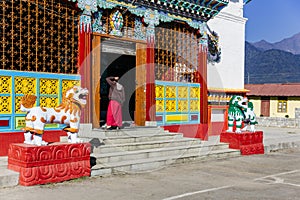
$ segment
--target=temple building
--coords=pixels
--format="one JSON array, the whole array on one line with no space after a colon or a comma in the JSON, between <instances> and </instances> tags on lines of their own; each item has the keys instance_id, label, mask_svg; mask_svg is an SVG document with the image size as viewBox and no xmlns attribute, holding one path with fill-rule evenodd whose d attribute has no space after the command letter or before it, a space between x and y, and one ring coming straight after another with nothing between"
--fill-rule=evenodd
<instances>
[{"instance_id":1,"label":"temple building","mask_svg":"<svg viewBox=\"0 0 300 200\"><path fill-rule=\"evenodd\" d=\"M186 137L193 137L205 140L211 135L220 133L226 126L227 103L233 94L245 94L243 79L244 75L244 55L245 19L243 15L243 0L99 0L40 0L32 1L16 0L14 1L1 1L0 15L2 28L0 34L2 44L1 48L0 91L0 140L2 144L0 155L6 155L9 142L23 142L23 133L21 129L25 124L24 113L19 110L19 102L24 94L33 94L37 96L36 106L55 107L60 103L64 91L75 85L86 87L90 92L88 102L81 117L81 123L91 125L92 128L98 128L105 123L108 100L108 86L104 78L111 76L121 77L119 81L125 88L126 99L123 109L123 120L138 126L160 126L167 130L183 133ZM52 141L60 140L58 133L64 135L60 125L49 124L46 128L45 139Z\"/></svg>"}]
</instances>

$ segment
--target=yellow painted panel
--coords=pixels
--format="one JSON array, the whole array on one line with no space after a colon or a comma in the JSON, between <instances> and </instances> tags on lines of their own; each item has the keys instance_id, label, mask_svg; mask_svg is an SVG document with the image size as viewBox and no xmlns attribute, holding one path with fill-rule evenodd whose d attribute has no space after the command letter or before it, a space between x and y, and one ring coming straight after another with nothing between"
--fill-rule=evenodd
<instances>
[{"instance_id":1,"label":"yellow painted panel","mask_svg":"<svg viewBox=\"0 0 300 200\"><path fill-rule=\"evenodd\" d=\"M166 110L165 108L166 112L176 112L176 100L166 100Z\"/></svg>"},{"instance_id":2,"label":"yellow painted panel","mask_svg":"<svg viewBox=\"0 0 300 200\"><path fill-rule=\"evenodd\" d=\"M77 86L81 85L80 84L80 81L78 80L62 80L62 92L64 92L69 89L76 85Z\"/></svg>"},{"instance_id":3,"label":"yellow painted panel","mask_svg":"<svg viewBox=\"0 0 300 200\"><path fill-rule=\"evenodd\" d=\"M175 98L176 96L176 87L174 86L166 86L166 96L165 94L166 98Z\"/></svg>"},{"instance_id":4,"label":"yellow painted panel","mask_svg":"<svg viewBox=\"0 0 300 200\"><path fill-rule=\"evenodd\" d=\"M8 76L0 76L0 94L10 94L12 90L12 77Z\"/></svg>"},{"instance_id":5,"label":"yellow painted panel","mask_svg":"<svg viewBox=\"0 0 300 200\"><path fill-rule=\"evenodd\" d=\"M186 100L178 100L178 111L183 112L187 112L188 110L188 101Z\"/></svg>"},{"instance_id":6,"label":"yellow painted panel","mask_svg":"<svg viewBox=\"0 0 300 200\"><path fill-rule=\"evenodd\" d=\"M200 88L198 87L191 87L190 92L190 97L193 98L200 98Z\"/></svg>"},{"instance_id":7,"label":"yellow painted panel","mask_svg":"<svg viewBox=\"0 0 300 200\"><path fill-rule=\"evenodd\" d=\"M1 101L0 108L0 113L3 114L8 114L12 113L12 108L11 103L12 105L12 100L10 96L0 96L0 103Z\"/></svg>"},{"instance_id":8,"label":"yellow painted panel","mask_svg":"<svg viewBox=\"0 0 300 200\"><path fill-rule=\"evenodd\" d=\"M190 103L190 111L200 111L200 100L191 100Z\"/></svg>"},{"instance_id":9,"label":"yellow painted panel","mask_svg":"<svg viewBox=\"0 0 300 200\"><path fill-rule=\"evenodd\" d=\"M59 80L57 79L40 79L40 94L45 94L58 95L59 93Z\"/></svg>"},{"instance_id":10,"label":"yellow painted panel","mask_svg":"<svg viewBox=\"0 0 300 200\"><path fill-rule=\"evenodd\" d=\"M157 85L155 86L156 98L164 98L164 94L165 96L164 91L164 86L162 85Z\"/></svg>"},{"instance_id":11,"label":"yellow painted panel","mask_svg":"<svg viewBox=\"0 0 300 200\"><path fill-rule=\"evenodd\" d=\"M15 83L15 93L18 94L30 94L35 95L36 93L36 80L35 78L21 77L15 77L14 81Z\"/></svg>"},{"instance_id":12,"label":"yellow painted panel","mask_svg":"<svg viewBox=\"0 0 300 200\"><path fill-rule=\"evenodd\" d=\"M178 87L178 98L188 98L188 87L185 87L182 86Z\"/></svg>"},{"instance_id":13,"label":"yellow painted panel","mask_svg":"<svg viewBox=\"0 0 300 200\"><path fill-rule=\"evenodd\" d=\"M168 115L167 114L166 119L167 122L174 121L188 121L188 115Z\"/></svg>"},{"instance_id":14,"label":"yellow painted panel","mask_svg":"<svg viewBox=\"0 0 300 200\"><path fill-rule=\"evenodd\" d=\"M58 98L52 97L40 97L40 106L43 107L53 107L51 108L58 106L59 104Z\"/></svg>"}]
</instances>

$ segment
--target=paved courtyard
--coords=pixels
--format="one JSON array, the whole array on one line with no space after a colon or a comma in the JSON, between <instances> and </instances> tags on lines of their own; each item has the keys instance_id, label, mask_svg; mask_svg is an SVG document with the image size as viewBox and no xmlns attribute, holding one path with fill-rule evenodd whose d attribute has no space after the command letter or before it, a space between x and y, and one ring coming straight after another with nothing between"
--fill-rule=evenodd
<instances>
[{"instance_id":1,"label":"paved courtyard","mask_svg":"<svg viewBox=\"0 0 300 200\"><path fill-rule=\"evenodd\" d=\"M300 149L288 149L262 155L245 156L223 160L211 161L169 166L165 168L141 174L127 175L120 175L109 177L103 177L80 179L62 183L28 187L20 186L9 188L0 189L0 199L3 200L51 200L55 199L74 200L80 199L123 200L159 200L186 199L190 200L209 199L279 199L299 199L300 193Z\"/></svg>"}]
</instances>

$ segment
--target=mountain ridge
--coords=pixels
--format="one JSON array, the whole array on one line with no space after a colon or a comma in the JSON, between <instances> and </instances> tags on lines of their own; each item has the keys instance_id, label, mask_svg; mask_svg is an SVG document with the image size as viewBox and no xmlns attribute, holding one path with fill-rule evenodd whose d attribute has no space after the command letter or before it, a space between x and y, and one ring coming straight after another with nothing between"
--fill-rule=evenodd
<instances>
[{"instance_id":1,"label":"mountain ridge","mask_svg":"<svg viewBox=\"0 0 300 200\"><path fill-rule=\"evenodd\" d=\"M257 42L250 43L253 45L257 48L264 50L276 49L286 51L295 54L300 54L300 32L288 38L282 39L281 41L273 43L267 42L266 40L262 40Z\"/></svg>"},{"instance_id":2,"label":"mountain ridge","mask_svg":"<svg viewBox=\"0 0 300 200\"><path fill-rule=\"evenodd\" d=\"M288 51L278 49L274 49L266 48L268 42L264 41L260 44L266 43L265 48L261 46L258 47L254 44L246 41L245 44L245 79L244 77L245 84L279 83L300 83L300 55L296 55ZM281 41L286 41L285 39Z\"/></svg>"}]
</instances>

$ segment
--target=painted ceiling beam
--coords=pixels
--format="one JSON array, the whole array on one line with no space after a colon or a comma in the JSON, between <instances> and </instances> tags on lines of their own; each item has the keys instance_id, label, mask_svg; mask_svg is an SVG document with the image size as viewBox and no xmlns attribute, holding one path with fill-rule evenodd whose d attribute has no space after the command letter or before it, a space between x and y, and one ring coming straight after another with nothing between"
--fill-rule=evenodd
<instances>
[{"instance_id":1,"label":"painted ceiling beam","mask_svg":"<svg viewBox=\"0 0 300 200\"><path fill-rule=\"evenodd\" d=\"M229 2L229 0L145 0L136 0L135 5L152 8L153 9L163 11L167 13L178 15L185 17L191 18L204 21L207 21L212 17L218 14L220 10L222 10ZM131 2L131 0L125 0L125 2Z\"/></svg>"},{"instance_id":2,"label":"painted ceiling beam","mask_svg":"<svg viewBox=\"0 0 300 200\"><path fill-rule=\"evenodd\" d=\"M84 11L83 15L87 15L89 16L94 12L98 11L98 6L103 7L111 8L115 6L119 6L124 7L131 8L133 7L141 9L149 8L154 10L175 16L179 16L184 18L188 18L192 20L206 22L214 16L218 14L222 9L228 5L229 0L68 0L70 1L77 2L78 7Z\"/></svg>"}]
</instances>

